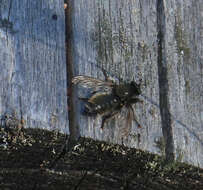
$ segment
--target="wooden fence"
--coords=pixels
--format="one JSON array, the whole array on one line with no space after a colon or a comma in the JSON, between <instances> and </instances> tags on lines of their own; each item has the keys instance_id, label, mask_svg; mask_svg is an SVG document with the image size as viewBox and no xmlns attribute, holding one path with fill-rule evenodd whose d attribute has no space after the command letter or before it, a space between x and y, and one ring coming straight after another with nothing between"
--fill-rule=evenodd
<instances>
[{"instance_id":1,"label":"wooden fence","mask_svg":"<svg viewBox=\"0 0 203 190\"><path fill-rule=\"evenodd\" d=\"M106 69L108 75L127 80L137 80L142 79L142 93L141 98L145 103L137 104L135 110L138 119L142 126L139 130L134 122L129 136L123 140L124 145L135 147L158 153L164 153L164 148L169 159L174 156L179 159L203 167L203 66L203 50L202 46L203 36L203 6L200 0L184 0L180 1L150 0L69 0L66 14L68 18L65 23L64 4L62 0L39 1L13 0L0 0L0 115L10 112L15 112L26 120L27 127L39 127L49 129L58 129L69 133L67 95L70 84L71 75L84 75L104 79L100 68ZM112 120L104 130L100 130L101 120L81 115L83 105L78 97L86 97L88 90L77 87L73 93L74 109L70 118L76 117L75 124L70 126L70 131L74 131L74 127L79 126L78 135L84 136L116 143L122 142L117 121ZM65 41L69 43L65 49Z\"/></svg>"}]
</instances>

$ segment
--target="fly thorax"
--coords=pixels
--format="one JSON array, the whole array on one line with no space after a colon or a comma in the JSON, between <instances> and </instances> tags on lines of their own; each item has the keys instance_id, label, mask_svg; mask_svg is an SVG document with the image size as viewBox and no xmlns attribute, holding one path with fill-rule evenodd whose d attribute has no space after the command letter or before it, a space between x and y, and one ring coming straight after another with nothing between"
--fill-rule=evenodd
<instances>
[{"instance_id":1,"label":"fly thorax","mask_svg":"<svg viewBox=\"0 0 203 190\"><path fill-rule=\"evenodd\" d=\"M120 97L121 100L124 101L129 97L132 96L132 92L131 85L127 83L128 84L121 84L116 87L115 88L115 92L118 97Z\"/></svg>"}]
</instances>

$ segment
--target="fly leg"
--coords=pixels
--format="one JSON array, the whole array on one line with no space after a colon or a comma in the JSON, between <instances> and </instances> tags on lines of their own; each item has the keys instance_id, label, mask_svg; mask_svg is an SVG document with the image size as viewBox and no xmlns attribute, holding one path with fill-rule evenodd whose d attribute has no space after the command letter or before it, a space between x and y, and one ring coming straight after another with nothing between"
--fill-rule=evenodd
<instances>
[{"instance_id":1,"label":"fly leg","mask_svg":"<svg viewBox=\"0 0 203 190\"><path fill-rule=\"evenodd\" d=\"M109 81L109 78L105 70L103 68L101 69L104 76L105 77L105 81Z\"/></svg>"},{"instance_id":2,"label":"fly leg","mask_svg":"<svg viewBox=\"0 0 203 190\"><path fill-rule=\"evenodd\" d=\"M132 98L130 101L131 104L140 103L144 104L143 103L143 100L141 100L138 98Z\"/></svg>"},{"instance_id":3,"label":"fly leg","mask_svg":"<svg viewBox=\"0 0 203 190\"><path fill-rule=\"evenodd\" d=\"M132 111L134 120L136 123L138 127L138 128L142 128L142 127L138 121L137 122L137 118L134 112L134 110L132 106L131 105L129 106Z\"/></svg>"},{"instance_id":4,"label":"fly leg","mask_svg":"<svg viewBox=\"0 0 203 190\"><path fill-rule=\"evenodd\" d=\"M119 113L119 111L115 111L115 112L110 113L106 115L104 115L102 116L102 120L101 129L103 129L105 123L108 121L117 114Z\"/></svg>"},{"instance_id":5,"label":"fly leg","mask_svg":"<svg viewBox=\"0 0 203 190\"><path fill-rule=\"evenodd\" d=\"M114 82L109 76L108 78L107 72L103 69L102 68L102 72L105 78L105 81L111 84L112 86L114 83Z\"/></svg>"},{"instance_id":6,"label":"fly leg","mask_svg":"<svg viewBox=\"0 0 203 190\"><path fill-rule=\"evenodd\" d=\"M83 101L86 102L88 101L88 98L80 97L78 97L78 99Z\"/></svg>"}]
</instances>

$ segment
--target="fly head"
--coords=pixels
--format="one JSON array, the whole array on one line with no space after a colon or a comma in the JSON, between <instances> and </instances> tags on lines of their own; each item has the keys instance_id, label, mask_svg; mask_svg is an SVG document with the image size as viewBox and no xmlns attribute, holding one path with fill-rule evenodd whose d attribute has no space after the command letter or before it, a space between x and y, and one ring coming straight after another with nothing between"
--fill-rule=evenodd
<instances>
[{"instance_id":1,"label":"fly head","mask_svg":"<svg viewBox=\"0 0 203 190\"><path fill-rule=\"evenodd\" d=\"M137 96L141 94L141 83L137 84L136 82L132 81L130 84L131 88L131 92L132 94Z\"/></svg>"}]
</instances>

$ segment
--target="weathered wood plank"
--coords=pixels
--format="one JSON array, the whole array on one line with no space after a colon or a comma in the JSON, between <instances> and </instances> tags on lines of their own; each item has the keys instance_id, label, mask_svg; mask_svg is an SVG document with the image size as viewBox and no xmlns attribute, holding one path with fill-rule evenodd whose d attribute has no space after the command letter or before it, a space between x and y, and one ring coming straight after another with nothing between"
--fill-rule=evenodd
<instances>
[{"instance_id":1,"label":"weathered wood plank","mask_svg":"<svg viewBox=\"0 0 203 190\"><path fill-rule=\"evenodd\" d=\"M32 127L38 127L52 129L68 130L67 103L66 73L65 52L65 31L64 14L63 1L36 1L0 0L0 68L1 72L0 77L0 114L16 111L18 115L22 114L22 116L26 121L27 126Z\"/></svg>"},{"instance_id":2,"label":"weathered wood plank","mask_svg":"<svg viewBox=\"0 0 203 190\"><path fill-rule=\"evenodd\" d=\"M166 21L165 43L166 47L165 51L166 65L168 73L169 93L170 111L172 118L172 125L174 141L174 144L176 155L179 159L193 163L197 165L203 166L203 111L203 87L202 83L203 77L202 63L203 63L202 55L203 55L202 43L203 35L202 37L203 27L202 23L203 17L203 8L202 1L199 0L195 1L183 0L185 1L164 1Z\"/></svg>"},{"instance_id":3,"label":"weathered wood plank","mask_svg":"<svg viewBox=\"0 0 203 190\"><path fill-rule=\"evenodd\" d=\"M134 124L131 135L125 142L126 145L145 149L155 152L163 152L164 145L159 107L160 84L157 79L165 73L158 73L158 38L157 33L160 26L157 26L158 11L157 6L158 1L119 0L115 1L111 0L106 0L102 1L96 0L75 0L73 10L74 55L75 74L82 74L99 78L103 78L99 67L105 68L109 74L126 80L130 80L135 76L137 80L140 76L143 80L143 93L144 105L136 105L136 111L138 119L144 128L138 130ZM163 123L167 121L165 109L167 108L171 122L164 130L167 131L169 126L173 137L168 141L172 146L172 150L178 158L201 166L203 165L202 158L203 154L202 150L202 123L203 119L202 112L202 93L202 21L202 6L200 1L194 1L184 0L182 1L163 1L163 9L165 17L163 22L165 27L162 51L163 55L162 59L164 68L166 68L166 81L168 84L168 88L162 88L166 90L168 106L164 105L162 119ZM119 129L113 121L102 133L99 128L102 121L100 121L79 115L80 121L81 135L109 141L117 143L121 143L119 136ZM87 90L78 88L78 96L83 97L87 94ZM78 113L81 113L82 105L79 101ZM166 143L168 137L165 136Z\"/></svg>"},{"instance_id":4,"label":"weathered wood plank","mask_svg":"<svg viewBox=\"0 0 203 190\"><path fill-rule=\"evenodd\" d=\"M143 78L143 96L146 97L143 105L136 104L136 111L137 117L143 127L142 129L138 129L136 125L134 124L130 137L124 141L126 145L147 149L155 152L159 151L155 145L155 141L162 138L159 108L158 106L159 102L158 77L157 70L157 42L156 1L114 1L86 1L76 0L74 3L73 19L74 47L74 61L76 74L82 74L99 78L103 78L100 67L106 69L108 74L114 76L128 80ZM80 115L80 119L81 135L109 141L116 143L121 143L121 139L119 133L119 128L112 123L102 131L100 129L101 121L96 123L96 120ZM84 97L85 93L84 89L79 89L79 95ZM81 105L78 110L81 111L82 107Z\"/></svg>"}]
</instances>

